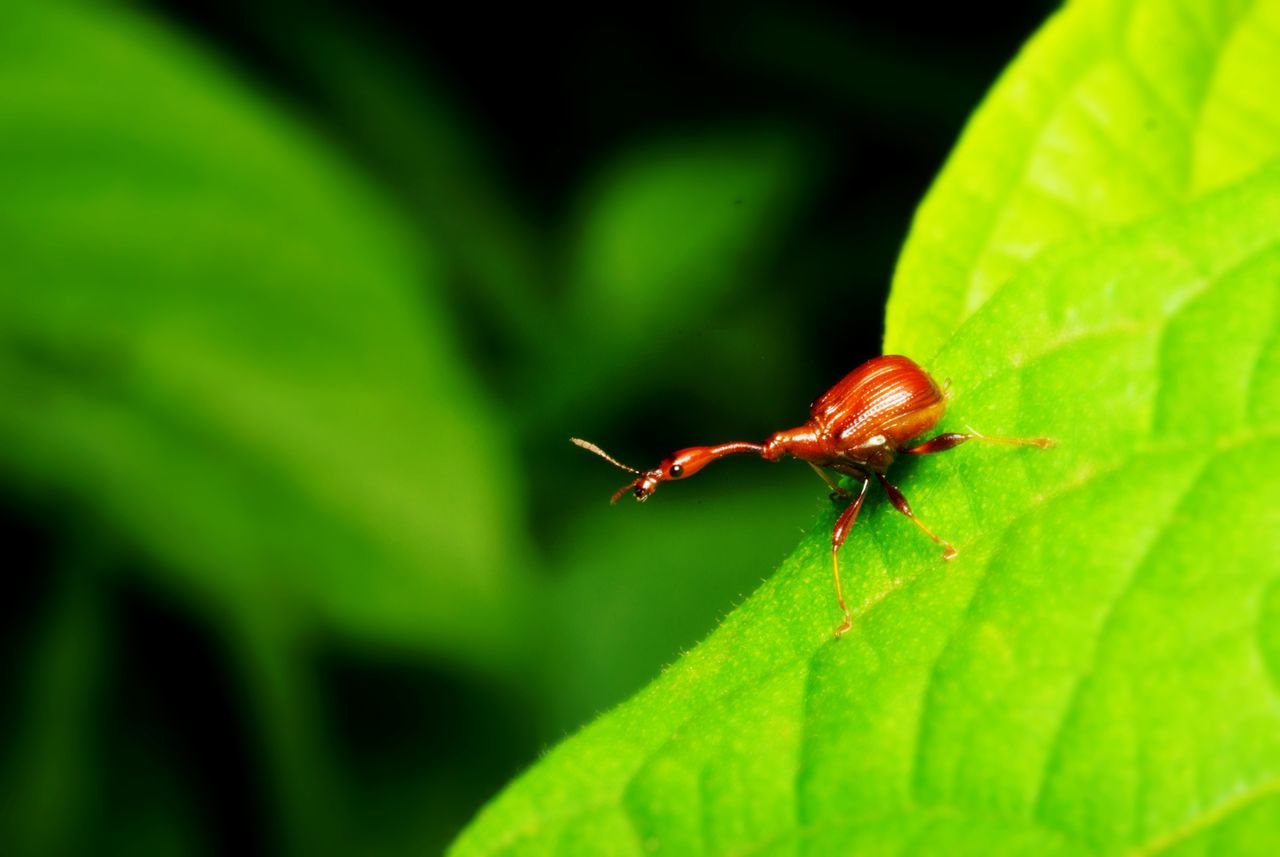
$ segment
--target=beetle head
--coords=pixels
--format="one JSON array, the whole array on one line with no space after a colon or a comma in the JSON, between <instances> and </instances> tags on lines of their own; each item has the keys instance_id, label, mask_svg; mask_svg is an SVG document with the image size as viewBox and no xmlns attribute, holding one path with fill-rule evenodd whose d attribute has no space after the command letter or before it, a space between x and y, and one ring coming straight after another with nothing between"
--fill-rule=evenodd
<instances>
[{"instance_id":1,"label":"beetle head","mask_svg":"<svg viewBox=\"0 0 1280 857\"><path fill-rule=\"evenodd\" d=\"M655 469L642 474L635 480L622 488L612 496L611 502L616 502L620 497L629 492L633 495L638 502L642 502L652 495L660 483L664 481L661 469Z\"/></svg>"},{"instance_id":2,"label":"beetle head","mask_svg":"<svg viewBox=\"0 0 1280 857\"><path fill-rule=\"evenodd\" d=\"M665 459L656 467L647 471L641 471L621 463L594 444L578 438L570 438L573 443L599 456L620 469L634 474L637 478L621 488L612 496L611 503L616 503L624 494L631 493L639 503L649 498L661 483L686 478L701 470L711 459L706 447L696 447L682 450Z\"/></svg>"}]
</instances>

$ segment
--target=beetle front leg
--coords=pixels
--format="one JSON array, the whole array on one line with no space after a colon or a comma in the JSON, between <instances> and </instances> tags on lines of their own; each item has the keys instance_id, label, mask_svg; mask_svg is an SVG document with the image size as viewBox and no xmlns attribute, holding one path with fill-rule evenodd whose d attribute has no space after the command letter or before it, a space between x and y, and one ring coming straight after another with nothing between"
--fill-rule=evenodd
<instances>
[{"instance_id":1,"label":"beetle front leg","mask_svg":"<svg viewBox=\"0 0 1280 857\"><path fill-rule=\"evenodd\" d=\"M1036 446L1043 449L1054 446L1056 442L1050 438L1018 438L994 437L983 435L970 428L969 433L947 433L939 435L916 446L902 450L902 452L912 454L930 454L950 450L967 441L972 440L1006 445L1025 446Z\"/></svg>"},{"instance_id":2,"label":"beetle front leg","mask_svg":"<svg viewBox=\"0 0 1280 857\"><path fill-rule=\"evenodd\" d=\"M846 502L851 496L849 491L840 486L838 482L830 476L826 470L811 462L807 462L818 476L830 487L831 491L829 498L834 502Z\"/></svg>"},{"instance_id":3,"label":"beetle front leg","mask_svg":"<svg viewBox=\"0 0 1280 857\"><path fill-rule=\"evenodd\" d=\"M916 516L911 509L905 497L897 487L891 484L883 474L877 472L876 475L895 508L906 516L936 543L943 547L943 558L949 560L955 558L959 552L948 542L939 537Z\"/></svg>"},{"instance_id":4,"label":"beetle front leg","mask_svg":"<svg viewBox=\"0 0 1280 857\"><path fill-rule=\"evenodd\" d=\"M863 473L861 487L858 494L837 519L833 529L832 542L832 551L834 582L838 603L844 615L843 623L833 632L837 640L852 627L852 616L843 596L838 560L838 553L854 524L869 487L870 477Z\"/></svg>"}]
</instances>

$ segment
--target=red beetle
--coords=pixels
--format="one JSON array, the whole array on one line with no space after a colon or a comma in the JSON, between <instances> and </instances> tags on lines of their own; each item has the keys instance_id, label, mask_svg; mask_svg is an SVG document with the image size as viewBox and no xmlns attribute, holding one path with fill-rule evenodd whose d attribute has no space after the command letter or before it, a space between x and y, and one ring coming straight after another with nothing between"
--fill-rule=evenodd
<instances>
[{"instance_id":1,"label":"red beetle","mask_svg":"<svg viewBox=\"0 0 1280 857\"><path fill-rule=\"evenodd\" d=\"M574 437L571 441L638 477L614 494L611 503L630 491L638 501L645 501L661 483L688 478L716 459L733 454L756 454L772 462L788 455L808 462L832 489L832 500L849 502L832 529L832 552L835 588L844 619L834 633L837 638L850 629L853 617L843 598L837 555L857 517L873 475L877 479L896 508L943 548L944 559L956 557L957 550L930 530L912 511L902 492L885 478L885 473L898 453L923 454L947 451L968 440L1046 448L1053 445L1052 439L988 437L977 433L945 433L911 446L909 442L933 428L944 415L947 395L926 371L905 356L888 355L874 358L850 372L811 406L809 420L804 425L773 434L765 443L736 442L680 449L652 469L643 472L618 462L594 444ZM839 486L828 470L856 479L856 496Z\"/></svg>"}]
</instances>

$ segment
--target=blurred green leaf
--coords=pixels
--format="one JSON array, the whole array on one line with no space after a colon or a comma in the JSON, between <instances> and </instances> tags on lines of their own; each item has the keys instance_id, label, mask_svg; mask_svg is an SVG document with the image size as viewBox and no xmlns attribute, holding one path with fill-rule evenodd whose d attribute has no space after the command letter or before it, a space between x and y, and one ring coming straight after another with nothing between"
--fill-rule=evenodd
<instances>
[{"instance_id":1,"label":"blurred green leaf","mask_svg":"<svg viewBox=\"0 0 1280 857\"><path fill-rule=\"evenodd\" d=\"M1055 436L1061 444L1050 452L975 447L900 466L896 472L917 510L962 548L949 566L887 503L870 503L842 554L856 621L852 633L835 642L828 535L821 526L717 632L636 697L549 754L488 807L455 845L455 853L963 853L1274 853L1280 834L1280 592L1275 581L1280 529L1280 335L1280 164L1240 152L1237 170L1219 148L1217 173L1240 181L1144 211L1136 194L1128 227L1084 224L1029 262L1002 261L1006 271L972 307L948 297L984 263L964 260L973 222L1008 223L1026 216L1018 192L951 203L950 220L924 211L916 229L949 230L960 251L917 235L908 246L888 342L936 351L929 368L954 380L953 410L942 427ZM1100 97L1125 84L1104 71L1115 57L1140 54L1146 33L1172 45L1202 37L1211 3L1178 7L1156 1L1132 4L1077 3L1040 35L974 122L969 140L995 133L1010 100L1040 111L1048 80L1077 78L1073 42L1088 42L1102 77L1085 73ZM1221 61L1187 68L1170 62L1122 111L1047 134L1015 123L998 128L1032 157L1066 157L1062 183L1073 188L1126 186L1135 159L1069 158L1073 150L1137 148L1149 163L1166 155L1135 139L1127 122L1175 82L1197 72L1219 83L1234 45L1265 36L1274 49L1253 54L1277 72L1276 27L1246 13L1224 45ZM955 187L980 188L1008 163L963 146L946 171ZM1211 95L1199 115L1217 112Z\"/></svg>"},{"instance_id":2,"label":"blurred green leaf","mask_svg":"<svg viewBox=\"0 0 1280 857\"><path fill-rule=\"evenodd\" d=\"M316 688L316 671L307 668L306 651L288 626L282 629L265 610L256 620L245 610L231 646L244 687L242 696L246 709L256 727L255 758L262 760L273 804L269 811L283 850L299 854L346 851L354 847L352 823L342 781L326 738L324 716Z\"/></svg>"},{"instance_id":3,"label":"blurred green leaf","mask_svg":"<svg viewBox=\"0 0 1280 857\"><path fill-rule=\"evenodd\" d=\"M407 57L365 25L363 9L339 10L308 7L305 23L297 20L296 8L263 4L245 10L260 21L258 31L318 86L338 132L349 137L384 176L385 186L437 236L437 249L447 261L452 288L483 304L487 317L497 323L503 336L516 342L526 352L536 347L547 333L546 272L536 233L502 181L498 160L471 119L431 75L421 56Z\"/></svg>"},{"instance_id":4,"label":"blurred green leaf","mask_svg":"<svg viewBox=\"0 0 1280 857\"><path fill-rule=\"evenodd\" d=\"M803 175L797 144L775 135L744 134L739 137L675 140L631 152L607 169L587 195L572 276L575 320L596 340L627 349L654 337L653 329L689 323L699 318L713 301L727 293L753 260L758 262L764 245L775 243Z\"/></svg>"},{"instance_id":5,"label":"blurred green leaf","mask_svg":"<svg viewBox=\"0 0 1280 857\"><path fill-rule=\"evenodd\" d=\"M5 762L0 789L0 852L22 854L73 853L88 846L84 829L90 816L88 794L100 785L94 775L92 741L95 732L92 714L103 693L104 623L92 571L85 569L79 555L61 573L29 660L25 663L16 708L19 713L15 727L6 731L3 747Z\"/></svg>"},{"instance_id":6,"label":"blurred green leaf","mask_svg":"<svg viewBox=\"0 0 1280 857\"><path fill-rule=\"evenodd\" d=\"M1083 0L1055 19L1013 65L957 145L956 151L920 208L896 274L888 309L889 349L922 357L934 353L958 322L969 316L1038 254L1059 243L1172 210L1261 168L1280 154L1280 101L1272 96L1278 72L1274 34L1280 27L1280 5L1246 0L1118 3L1111 0Z\"/></svg>"},{"instance_id":7,"label":"blurred green leaf","mask_svg":"<svg viewBox=\"0 0 1280 857\"><path fill-rule=\"evenodd\" d=\"M632 382L636 368L664 350L676 335L696 331L730 294L747 295L742 279L758 280L807 187L810 154L800 141L779 132L743 131L654 142L626 153L603 169L583 195L568 262L567 329L552 354L556 370L541 374L554 379L558 389L536 386L535 413L560 417L571 405L581 420L582 408L598 407L608 400L596 395Z\"/></svg>"},{"instance_id":8,"label":"blurred green leaf","mask_svg":"<svg viewBox=\"0 0 1280 857\"><path fill-rule=\"evenodd\" d=\"M493 663L510 641L525 557L512 497L519 489L510 442L462 369L435 294L432 254L324 146L209 60L127 9L18 5L0 34L0 168L8 202L0 213L5 272L0 305L0 468L30 486L73 496L153 556L167 586L216 610L246 608L285 624L328 626L362 641L402 645Z\"/></svg>"}]
</instances>

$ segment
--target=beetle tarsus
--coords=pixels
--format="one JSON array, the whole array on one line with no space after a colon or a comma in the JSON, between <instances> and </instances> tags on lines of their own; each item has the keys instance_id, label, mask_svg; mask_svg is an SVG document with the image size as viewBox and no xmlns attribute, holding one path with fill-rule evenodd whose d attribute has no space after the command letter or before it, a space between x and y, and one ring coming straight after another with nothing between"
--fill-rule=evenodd
<instances>
[{"instance_id":1,"label":"beetle tarsus","mask_svg":"<svg viewBox=\"0 0 1280 857\"><path fill-rule=\"evenodd\" d=\"M844 620L834 631L834 639L838 640L852 628L852 615L846 609Z\"/></svg>"},{"instance_id":2,"label":"beetle tarsus","mask_svg":"<svg viewBox=\"0 0 1280 857\"><path fill-rule=\"evenodd\" d=\"M1055 439L1046 437L1026 438L998 437L984 435L967 425L968 433L945 433L901 451L907 454L931 454L947 451L968 441L975 441L1014 446L1033 446L1043 449L1053 447L1057 443Z\"/></svg>"}]
</instances>

